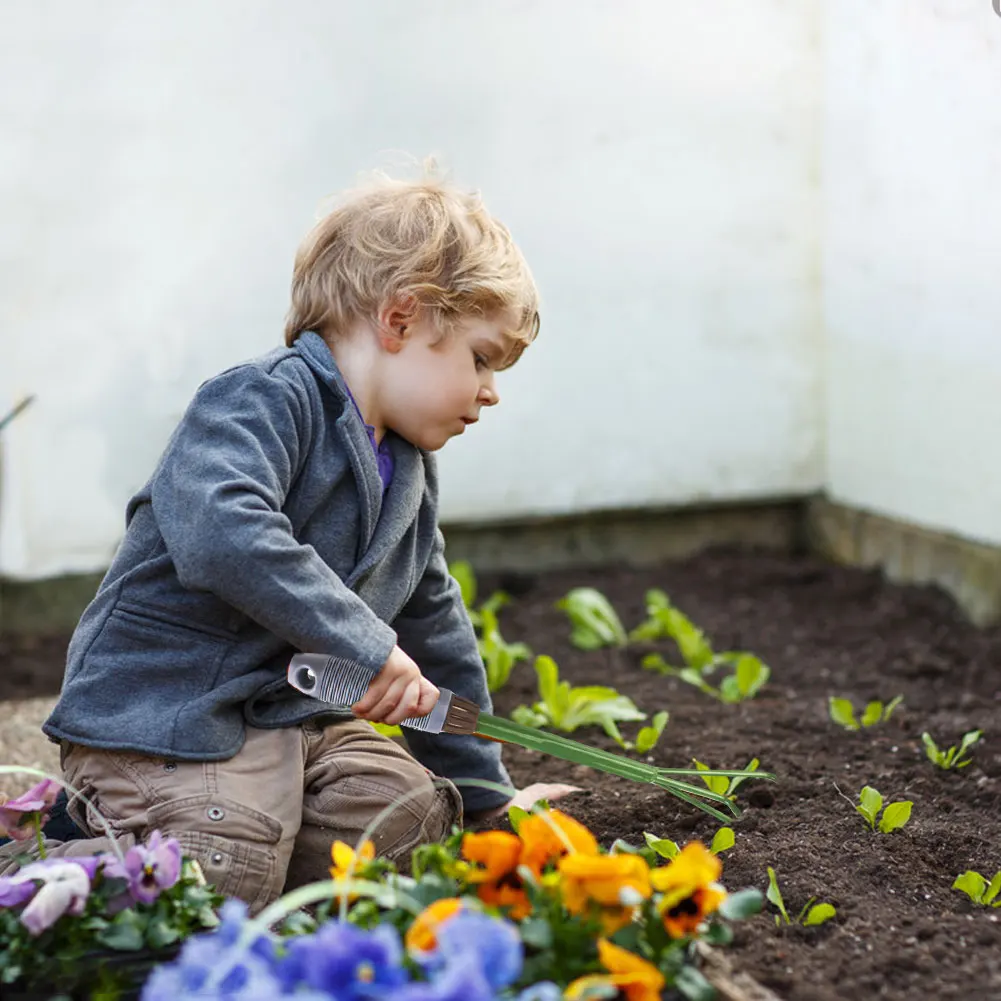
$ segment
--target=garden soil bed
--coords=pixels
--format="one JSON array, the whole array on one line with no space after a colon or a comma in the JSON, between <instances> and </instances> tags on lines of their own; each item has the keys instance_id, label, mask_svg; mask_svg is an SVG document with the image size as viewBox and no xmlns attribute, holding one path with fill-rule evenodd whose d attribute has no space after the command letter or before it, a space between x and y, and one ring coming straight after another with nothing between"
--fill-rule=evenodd
<instances>
[{"instance_id":1,"label":"garden soil bed","mask_svg":"<svg viewBox=\"0 0 1001 1001\"><path fill-rule=\"evenodd\" d=\"M725 855L723 881L729 889L767 886L766 866L775 867L790 914L814 896L837 907L836 919L816 929L776 928L770 913L737 925L735 943L726 951L733 964L788 1001L1001 999L1001 909L973 907L950 883L967 868L992 876L1001 866L1001 629L976 630L938 590L887 585L877 573L833 567L814 558L716 550L656 569L608 569L480 579L481 598L500 585L515 597L500 615L504 637L553 656L572 684L612 684L649 713L668 708L671 722L650 758L663 766L686 766L694 756L716 767L743 767L753 756L778 777L777 783L748 782L737 795L744 814L734 825L737 845ZM644 618L644 591L658 586L705 631L716 649L749 649L771 666L772 678L757 698L740 705L721 705L681 681L641 669L642 649L584 652L570 645L567 620L553 605L571 586L596 586L611 600L628 628ZM587 790L560 804L608 843L619 837L640 845L645 831L676 840L710 839L718 823L660 791L510 748L505 755L515 782L570 781ZM0 640L0 700L55 693L63 667L60 643L43 643L32 649ZM869 783L889 798L913 800L912 820L890 836L870 832L849 803ZM852 734L828 719L827 696L845 696L858 704L901 694L905 700L889 722ZM925 759L919 736L924 729L947 745L976 727L986 731L971 767L944 773ZM535 698L535 674L522 663L495 700L499 714ZM614 750L604 735L587 729L574 736ZM654 645L670 661L678 658L668 642Z\"/></svg>"}]
</instances>

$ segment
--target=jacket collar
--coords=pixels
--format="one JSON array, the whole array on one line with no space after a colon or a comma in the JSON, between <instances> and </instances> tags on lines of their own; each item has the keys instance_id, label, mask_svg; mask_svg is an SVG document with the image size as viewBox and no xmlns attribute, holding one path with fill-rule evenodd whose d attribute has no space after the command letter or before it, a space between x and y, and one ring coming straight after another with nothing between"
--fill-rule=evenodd
<instances>
[{"instance_id":1,"label":"jacket collar","mask_svg":"<svg viewBox=\"0 0 1001 1001\"><path fill-rule=\"evenodd\" d=\"M422 451L391 431L387 431L394 462L393 478L384 494L377 461L364 423L356 407L351 403L347 385L326 342L316 332L306 331L297 338L294 346L322 385L329 389L342 405L334 426L349 459L358 488L360 518L356 568L348 581L349 585L364 574L384 555L397 546L416 517L424 495L426 483Z\"/></svg>"}]
</instances>

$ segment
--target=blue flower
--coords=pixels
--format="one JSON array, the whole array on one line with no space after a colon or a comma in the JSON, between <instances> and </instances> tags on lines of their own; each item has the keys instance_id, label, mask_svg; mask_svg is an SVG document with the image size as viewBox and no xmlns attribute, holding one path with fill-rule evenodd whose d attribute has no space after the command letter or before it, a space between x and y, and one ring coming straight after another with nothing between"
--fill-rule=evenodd
<instances>
[{"instance_id":1,"label":"blue flower","mask_svg":"<svg viewBox=\"0 0 1001 1001\"><path fill-rule=\"evenodd\" d=\"M486 982L493 991L500 991L516 981L521 972L523 964L523 944L516 928L510 921L473 912L465 912L457 915L439 928L437 954L447 967L470 956L474 958Z\"/></svg>"},{"instance_id":2,"label":"blue flower","mask_svg":"<svg viewBox=\"0 0 1001 1001\"><path fill-rule=\"evenodd\" d=\"M517 995L514 1001L562 1001L564 995L563 990L551 981L543 981L527 988Z\"/></svg>"},{"instance_id":3,"label":"blue flower","mask_svg":"<svg viewBox=\"0 0 1001 1001\"><path fill-rule=\"evenodd\" d=\"M454 958L451 962L435 971L428 983L414 983L403 986L392 995L392 1001L495 1001L495 993L488 982L476 957L470 952L465 955Z\"/></svg>"},{"instance_id":4,"label":"blue flower","mask_svg":"<svg viewBox=\"0 0 1001 1001\"><path fill-rule=\"evenodd\" d=\"M391 926L383 925L371 931L363 930L347 923L334 921L323 926L311 936L292 939L288 944L287 954L276 962L277 976L285 989L290 992L300 985L326 992L339 1001L358 1001L396 995L392 992L408 980L406 972L402 967L402 948L398 934Z\"/></svg>"}]
</instances>

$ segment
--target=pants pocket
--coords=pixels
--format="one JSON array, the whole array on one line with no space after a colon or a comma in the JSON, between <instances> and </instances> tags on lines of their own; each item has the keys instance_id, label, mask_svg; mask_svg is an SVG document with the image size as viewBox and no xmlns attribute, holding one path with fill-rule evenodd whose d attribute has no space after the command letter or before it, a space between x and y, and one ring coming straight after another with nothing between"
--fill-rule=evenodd
<instances>
[{"instance_id":1,"label":"pants pocket","mask_svg":"<svg viewBox=\"0 0 1001 1001\"><path fill-rule=\"evenodd\" d=\"M177 839L184 854L198 860L207 880L222 894L244 900L252 913L256 913L279 896L284 884L290 850L281 850L282 826L278 820L235 801L216 795L194 795L156 805L148 810L148 830L160 830L163 834Z\"/></svg>"}]
</instances>

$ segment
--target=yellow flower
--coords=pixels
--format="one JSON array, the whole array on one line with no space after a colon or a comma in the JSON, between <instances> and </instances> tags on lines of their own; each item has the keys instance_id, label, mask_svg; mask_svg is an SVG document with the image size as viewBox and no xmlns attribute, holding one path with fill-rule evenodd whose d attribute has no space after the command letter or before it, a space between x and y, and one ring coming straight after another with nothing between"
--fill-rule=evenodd
<instances>
[{"instance_id":1,"label":"yellow flower","mask_svg":"<svg viewBox=\"0 0 1001 1001\"><path fill-rule=\"evenodd\" d=\"M646 899L651 895L650 874L646 863L640 856L628 854L590 856L577 854L565 856L558 864L564 903L572 913L581 913L591 900L605 906L623 906L634 902L621 897L624 888Z\"/></svg>"},{"instance_id":2,"label":"yellow flower","mask_svg":"<svg viewBox=\"0 0 1001 1001\"><path fill-rule=\"evenodd\" d=\"M331 856L333 864L329 870L332 879L352 878L355 874L357 869L373 859L375 854L374 844L370 840L366 840L362 845L357 853L351 846L341 841L334 841L331 848Z\"/></svg>"},{"instance_id":3,"label":"yellow flower","mask_svg":"<svg viewBox=\"0 0 1001 1001\"><path fill-rule=\"evenodd\" d=\"M608 974L591 974L574 980L566 989L564 997L568 1001L576 1001L587 996L588 989L605 987L615 989L616 996L631 1001L659 1001L665 982L664 977L657 968L640 957L603 939L598 940L599 959Z\"/></svg>"},{"instance_id":4,"label":"yellow flower","mask_svg":"<svg viewBox=\"0 0 1001 1001\"><path fill-rule=\"evenodd\" d=\"M650 875L652 886L664 894L657 907L669 936L680 938L692 934L707 915L713 913L727 896L726 891L715 880L720 876L721 866L719 858L698 842L691 842L666 866L654 870Z\"/></svg>"},{"instance_id":5,"label":"yellow flower","mask_svg":"<svg viewBox=\"0 0 1001 1001\"><path fill-rule=\"evenodd\" d=\"M404 940L407 949L416 952L432 952L437 946L437 932L440 927L458 913L464 905L460 898L443 898L432 903L419 914L405 934Z\"/></svg>"},{"instance_id":6,"label":"yellow flower","mask_svg":"<svg viewBox=\"0 0 1001 1001\"><path fill-rule=\"evenodd\" d=\"M489 906L505 910L512 919L519 920L531 913L531 906L517 871L522 850L522 842L517 835L500 831L488 831L481 833L468 833L464 835L461 850L464 857L471 862L482 864L482 868L470 871L466 877L468 882L478 884L477 891L480 900Z\"/></svg>"},{"instance_id":7,"label":"yellow flower","mask_svg":"<svg viewBox=\"0 0 1001 1001\"><path fill-rule=\"evenodd\" d=\"M568 853L568 843L571 852L594 856L599 853L597 841L588 829L572 818L556 810L550 810L523 818L520 824L518 835L523 845L520 862L537 874L541 874L543 867Z\"/></svg>"}]
</instances>

